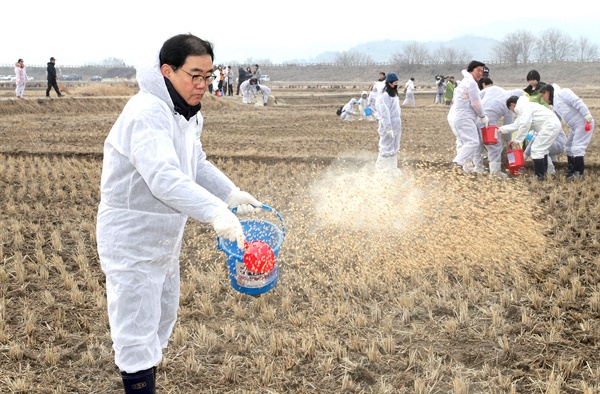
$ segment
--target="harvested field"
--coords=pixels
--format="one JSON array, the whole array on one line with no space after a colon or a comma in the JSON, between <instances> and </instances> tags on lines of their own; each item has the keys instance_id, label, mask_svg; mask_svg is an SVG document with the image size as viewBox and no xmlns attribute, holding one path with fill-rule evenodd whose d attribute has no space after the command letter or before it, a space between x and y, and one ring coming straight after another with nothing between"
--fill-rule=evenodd
<instances>
[{"instance_id":1,"label":"harvested field","mask_svg":"<svg viewBox=\"0 0 600 394\"><path fill-rule=\"evenodd\" d=\"M202 140L209 158L237 184L282 214L287 234L279 255L280 275L278 286L258 298L238 293L230 286L224 254L218 250L211 226L189 220L181 260L182 289L178 324L157 375L159 393L600 393L600 146L595 136L586 154L586 179L568 184L560 175L540 184L525 176L504 180L458 175L451 171L455 140L446 122L447 106L432 104L433 93L417 95L417 107L402 110L401 179L388 179L373 171L377 152L377 122L341 122L334 110L367 87L355 91L272 89L278 101L267 107L243 106L239 97L204 97L202 112L206 120ZM0 331L0 393L122 393L121 380L113 361L104 287L95 244L95 221L98 202L103 140L129 96L95 96L74 90L62 99L45 100L33 89L26 100L0 99ZM600 120L600 96L594 89L575 89ZM567 167L564 155L556 166L559 174Z\"/></svg>"}]
</instances>

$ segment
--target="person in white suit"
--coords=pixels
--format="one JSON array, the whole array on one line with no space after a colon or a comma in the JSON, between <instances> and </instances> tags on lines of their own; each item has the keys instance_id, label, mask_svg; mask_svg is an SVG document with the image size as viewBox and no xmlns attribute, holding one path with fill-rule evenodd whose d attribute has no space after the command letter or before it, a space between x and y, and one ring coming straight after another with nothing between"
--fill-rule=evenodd
<instances>
[{"instance_id":1,"label":"person in white suit","mask_svg":"<svg viewBox=\"0 0 600 394\"><path fill-rule=\"evenodd\" d=\"M399 103L398 90L398 76L394 73L388 73L385 82L386 82L385 89L379 94L376 105L379 115L379 123L378 127L379 141L378 148L379 152L376 167L385 171L391 172L394 176L399 173L398 164L398 154L400 147L402 132L401 111Z\"/></svg>"},{"instance_id":2,"label":"person in white suit","mask_svg":"<svg viewBox=\"0 0 600 394\"><path fill-rule=\"evenodd\" d=\"M102 270L105 274L108 315L116 365L120 369L125 394L155 394L156 368L162 360L162 350L166 348L176 322L180 293L180 254L185 225L189 217L212 225L218 237L237 242L238 248L243 249L245 238L241 224L231 209L236 208L239 214L249 213L262 204L248 193L240 190L233 182L207 159L200 140L203 124L200 103L211 82L214 56L212 44L190 34L181 34L169 38L148 64L136 70L140 91L129 100L105 140L96 231L98 252Z\"/></svg>"},{"instance_id":3,"label":"person in white suit","mask_svg":"<svg viewBox=\"0 0 600 394\"><path fill-rule=\"evenodd\" d=\"M564 146L568 162L568 167L566 177L569 180L583 177L584 173L584 158L586 150L591 140L595 127L595 123L589 109L583 101L569 88L562 89L556 84L547 84L540 89L540 93L544 101L552 106L553 111L558 115L561 120L565 122L570 131Z\"/></svg>"},{"instance_id":4,"label":"person in white suit","mask_svg":"<svg viewBox=\"0 0 600 394\"><path fill-rule=\"evenodd\" d=\"M554 114L552 110L540 104L529 101L527 96L518 97L512 96L506 100L506 106L518 116L514 123L500 127L499 131L504 134L514 133L516 130L517 134L512 140L522 146L523 142L531 129L536 134L536 138L531 141L531 157L533 161L535 169L535 176L540 181L545 180L548 168L548 159L549 149L552 144L560 134L562 127L559 118Z\"/></svg>"}]
</instances>

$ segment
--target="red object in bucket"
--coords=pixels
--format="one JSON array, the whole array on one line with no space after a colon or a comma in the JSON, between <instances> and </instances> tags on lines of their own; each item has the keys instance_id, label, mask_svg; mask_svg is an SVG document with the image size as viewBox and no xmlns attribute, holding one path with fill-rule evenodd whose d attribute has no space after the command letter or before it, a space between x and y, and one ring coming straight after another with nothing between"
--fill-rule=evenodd
<instances>
[{"instance_id":1,"label":"red object in bucket","mask_svg":"<svg viewBox=\"0 0 600 394\"><path fill-rule=\"evenodd\" d=\"M591 124L590 122L586 122L585 127L585 131L590 131L591 129Z\"/></svg>"},{"instance_id":2,"label":"red object in bucket","mask_svg":"<svg viewBox=\"0 0 600 394\"><path fill-rule=\"evenodd\" d=\"M490 126L486 127L481 127L483 144L486 145L493 145L497 143L498 141L496 137L496 132L498 128L495 126Z\"/></svg>"},{"instance_id":3,"label":"red object in bucket","mask_svg":"<svg viewBox=\"0 0 600 394\"><path fill-rule=\"evenodd\" d=\"M256 240L249 243L245 241L245 250L243 259L245 267L251 272L257 274L262 274L271 271L275 265L275 255L271 247L266 243L260 240Z\"/></svg>"},{"instance_id":4,"label":"red object in bucket","mask_svg":"<svg viewBox=\"0 0 600 394\"><path fill-rule=\"evenodd\" d=\"M521 167L524 167L524 156L523 151L518 143L510 142L507 153L508 168L513 176L518 175L518 172Z\"/></svg>"}]
</instances>

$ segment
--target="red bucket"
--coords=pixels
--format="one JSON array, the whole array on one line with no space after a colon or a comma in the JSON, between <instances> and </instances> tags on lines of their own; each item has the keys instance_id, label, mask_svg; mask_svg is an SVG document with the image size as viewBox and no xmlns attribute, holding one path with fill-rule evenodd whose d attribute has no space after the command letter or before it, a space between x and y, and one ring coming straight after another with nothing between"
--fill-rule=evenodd
<instances>
[{"instance_id":1,"label":"red bucket","mask_svg":"<svg viewBox=\"0 0 600 394\"><path fill-rule=\"evenodd\" d=\"M516 142L511 142L508 147L507 154L508 168L513 176L517 175L520 168L524 167L524 154L519 144L515 143Z\"/></svg>"},{"instance_id":2,"label":"red bucket","mask_svg":"<svg viewBox=\"0 0 600 394\"><path fill-rule=\"evenodd\" d=\"M496 132L498 128L495 126L490 126L486 127L481 128L483 144L486 145L493 145L497 144L498 141L496 136Z\"/></svg>"}]
</instances>

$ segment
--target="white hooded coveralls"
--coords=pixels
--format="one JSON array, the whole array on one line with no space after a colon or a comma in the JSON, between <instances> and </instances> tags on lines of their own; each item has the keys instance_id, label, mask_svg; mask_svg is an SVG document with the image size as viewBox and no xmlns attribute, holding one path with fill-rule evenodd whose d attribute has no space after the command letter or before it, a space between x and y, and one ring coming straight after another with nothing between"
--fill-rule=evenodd
<instances>
[{"instance_id":1,"label":"white hooded coveralls","mask_svg":"<svg viewBox=\"0 0 600 394\"><path fill-rule=\"evenodd\" d=\"M509 97L514 96L520 97L524 95L524 91L520 89L509 91L497 86L492 85L486 87L480 91L481 101L484 113L488 117L490 126L499 126L499 121L502 117L504 126L510 124L514 121L514 113L507 108L506 101ZM488 159L491 167L493 163L500 163L501 159L503 146L502 141L502 133L496 132L497 143L492 145L484 145L488 153ZM480 129L485 126L479 123Z\"/></svg>"},{"instance_id":2,"label":"white hooded coveralls","mask_svg":"<svg viewBox=\"0 0 600 394\"><path fill-rule=\"evenodd\" d=\"M376 82L375 83L372 88L368 98L368 107L370 107L371 108L373 112L373 116L378 119L378 116L376 106L376 101L378 96L385 88L385 79L384 81L380 81Z\"/></svg>"},{"instance_id":3,"label":"white hooded coveralls","mask_svg":"<svg viewBox=\"0 0 600 394\"><path fill-rule=\"evenodd\" d=\"M405 99L402 104L402 108L403 107L410 103L412 107L415 107L415 99L414 92L416 88L414 81L410 80L408 80L405 85L406 91L406 95Z\"/></svg>"},{"instance_id":4,"label":"white hooded coveralls","mask_svg":"<svg viewBox=\"0 0 600 394\"><path fill-rule=\"evenodd\" d=\"M250 80L245 80L240 86L240 90L242 94L242 102L246 104L251 104L254 96L257 94L256 85L252 85L250 84Z\"/></svg>"},{"instance_id":5,"label":"white hooded coveralls","mask_svg":"<svg viewBox=\"0 0 600 394\"><path fill-rule=\"evenodd\" d=\"M573 157L585 156L585 151L591 140L595 126L594 121L591 122L591 130L586 132L585 129L586 120L584 116L590 113L589 109L581 99L569 88L561 89L557 84L553 84L554 89L553 110L566 124L570 130L566 143L564 146L566 154Z\"/></svg>"},{"instance_id":6,"label":"white hooded coveralls","mask_svg":"<svg viewBox=\"0 0 600 394\"><path fill-rule=\"evenodd\" d=\"M116 363L120 370L131 373L150 368L159 364L176 321L180 292L179 257L184 227L189 216L203 222L212 222L217 213L228 207L225 201L238 189L225 175L207 160L200 141L203 119L200 111L188 121L176 112L160 71L158 53L151 66L136 70L140 91L129 100L105 140L100 202L97 220L97 245L102 269L106 276L106 288L109 320Z\"/></svg>"},{"instance_id":7,"label":"white hooded coveralls","mask_svg":"<svg viewBox=\"0 0 600 394\"><path fill-rule=\"evenodd\" d=\"M511 133L518 131L514 141L522 145L524 140L530 129L537 134L536 138L531 142L531 155L532 159L543 159L545 155L549 154L549 149L552 144L560 134L562 127L559 119L550 109L537 103L530 102L528 96L522 96L517 101L515 108L515 112L517 117L514 123L502 127L503 133Z\"/></svg>"},{"instance_id":8,"label":"white hooded coveralls","mask_svg":"<svg viewBox=\"0 0 600 394\"><path fill-rule=\"evenodd\" d=\"M469 72L463 69L462 73L464 78L459 85L455 88L453 98L454 123L455 129L462 143L462 147L452 162L464 167L465 171L470 171L469 165L477 166L481 161L481 153L483 149L480 132L477 124L478 118L484 116L483 108L480 97L480 91L477 83Z\"/></svg>"},{"instance_id":9,"label":"white hooded coveralls","mask_svg":"<svg viewBox=\"0 0 600 394\"><path fill-rule=\"evenodd\" d=\"M340 116L342 120L353 120L353 116L355 113L353 108L356 103L357 99L353 98L342 108L342 112Z\"/></svg>"},{"instance_id":10,"label":"white hooded coveralls","mask_svg":"<svg viewBox=\"0 0 600 394\"><path fill-rule=\"evenodd\" d=\"M379 141L379 157L389 157L396 156L400 148L402 129L401 116L401 112L398 95L391 97L385 90L378 96L376 105L379 115L379 123L378 127ZM386 131L392 130L394 136L390 137Z\"/></svg>"},{"instance_id":11,"label":"white hooded coveralls","mask_svg":"<svg viewBox=\"0 0 600 394\"><path fill-rule=\"evenodd\" d=\"M263 104L267 104L268 102L268 97L269 97L271 93L271 89L265 85L262 85L258 84L254 86L257 92L262 92L263 98ZM260 87L260 90L257 88Z\"/></svg>"}]
</instances>

